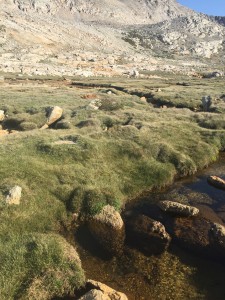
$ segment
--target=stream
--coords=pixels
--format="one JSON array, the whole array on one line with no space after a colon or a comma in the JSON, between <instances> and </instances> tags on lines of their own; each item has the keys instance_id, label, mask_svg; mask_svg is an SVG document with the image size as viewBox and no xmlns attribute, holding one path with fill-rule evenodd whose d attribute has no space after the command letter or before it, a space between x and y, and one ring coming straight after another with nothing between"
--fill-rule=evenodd
<instances>
[{"instance_id":1,"label":"stream","mask_svg":"<svg viewBox=\"0 0 225 300\"><path fill-rule=\"evenodd\" d=\"M111 257L105 252L102 249L92 237L86 227L80 227L76 234L75 239L77 247L87 279L88 278L102 282L119 291L123 292L127 295L129 300L156 300L154 299L167 300L204 299L215 300L221 300L225 299L225 264L220 261L214 261L199 254L194 254L182 247L172 244L166 252L160 255L146 256L141 252L127 245L125 246L124 253L121 257ZM216 219L218 218L225 223L225 191L217 189L207 183L207 177L211 175L217 175L225 180L225 152L220 154L218 161L201 171L192 176L177 181L170 187L160 192L152 192L130 202L126 206L125 211L137 211L142 213L148 210L148 206L161 200L172 200L199 206L206 209Z\"/></svg>"}]
</instances>

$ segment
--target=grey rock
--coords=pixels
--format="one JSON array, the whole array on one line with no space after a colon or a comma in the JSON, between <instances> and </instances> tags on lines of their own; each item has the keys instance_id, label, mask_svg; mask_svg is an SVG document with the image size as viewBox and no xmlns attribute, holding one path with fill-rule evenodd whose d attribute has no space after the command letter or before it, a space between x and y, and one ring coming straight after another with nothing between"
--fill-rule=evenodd
<instances>
[{"instance_id":1,"label":"grey rock","mask_svg":"<svg viewBox=\"0 0 225 300\"><path fill-rule=\"evenodd\" d=\"M195 207L181 204L177 202L167 201L160 201L158 204L159 208L163 210L165 212L167 212L182 216L194 216L198 215L199 211L200 210Z\"/></svg>"},{"instance_id":2,"label":"grey rock","mask_svg":"<svg viewBox=\"0 0 225 300\"><path fill-rule=\"evenodd\" d=\"M208 112L212 103L212 98L209 96L203 96L202 99L202 103L203 111L207 112L207 110Z\"/></svg>"}]
</instances>

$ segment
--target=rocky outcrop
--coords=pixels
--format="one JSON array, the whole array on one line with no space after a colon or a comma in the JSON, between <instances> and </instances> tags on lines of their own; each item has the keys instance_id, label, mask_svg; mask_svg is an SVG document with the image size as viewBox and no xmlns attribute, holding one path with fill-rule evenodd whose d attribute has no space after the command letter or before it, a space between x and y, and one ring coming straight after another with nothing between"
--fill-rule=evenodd
<instances>
[{"instance_id":1,"label":"rocky outcrop","mask_svg":"<svg viewBox=\"0 0 225 300\"><path fill-rule=\"evenodd\" d=\"M114 254L121 254L123 250L125 235L124 224L120 214L116 211L114 207L107 205L102 210L100 213L92 217L88 221L88 226L90 231L94 237L109 253Z\"/></svg>"},{"instance_id":2,"label":"rocky outcrop","mask_svg":"<svg viewBox=\"0 0 225 300\"><path fill-rule=\"evenodd\" d=\"M171 238L168 233L167 233L163 224L148 217L144 215L135 215L126 219L126 235L128 242L132 244L133 246L137 247L146 254L150 255L155 254L160 254L166 250L170 244Z\"/></svg>"},{"instance_id":3,"label":"rocky outcrop","mask_svg":"<svg viewBox=\"0 0 225 300\"><path fill-rule=\"evenodd\" d=\"M128 300L127 296L124 294L115 290L104 284L103 283L92 280L88 280L87 283L87 289L90 289L90 291L80 298L78 299L81 300Z\"/></svg>"},{"instance_id":4,"label":"rocky outcrop","mask_svg":"<svg viewBox=\"0 0 225 300\"><path fill-rule=\"evenodd\" d=\"M197 57L209 58L219 53L224 50L225 28L216 21L202 14L193 13L183 17L173 18L171 20L147 26L128 32L125 38L126 39L137 46L150 49L158 55L162 55L167 53L168 57L172 55L198 56Z\"/></svg>"},{"instance_id":5,"label":"rocky outcrop","mask_svg":"<svg viewBox=\"0 0 225 300\"><path fill-rule=\"evenodd\" d=\"M139 0L138 2L134 0L122 0L124 1L115 0L111 2L107 0L81 0L63 1L59 2L55 0L36 0L30 1L14 0L14 10L18 9L23 12L54 15L61 17L65 16L70 20L70 18L101 23L106 24L123 24L127 25L152 23L161 21L184 14L189 10L180 5L174 0L169 0L161 2L157 1L151 1Z\"/></svg>"},{"instance_id":6,"label":"rocky outcrop","mask_svg":"<svg viewBox=\"0 0 225 300\"><path fill-rule=\"evenodd\" d=\"M199 210L195 207L181 204L177 202L167 201L160 201L158 204L159 207L165 212L172 213L179 216L196 216L199 212Z\"/></svg>"},{"instance_id":7,"label":"rocky outcrop","mask_svg":"<svg viewBox=\"0 0 225 300\"><path fill-rule=\"evenodd\" d=\"M19 205L20 203L21 196L22 192L22 188L19 186L15 186L11 189L10 189L9 193L6 198L6 203L10 205Z\"/></svg>"},{"instance_id":8,"label":"rocky outcrop","mask_svg":"<svg viewBox=\"0 0 225 300\"><path fill-rule=\"evenodd\" d=\"M225 180L224 180L221 178L217 176L210 176L209 178L208 176L208 180L207 178L209 184L210 184L217 188L224 189L225 191Z\"/></svg>"}]
</instances>

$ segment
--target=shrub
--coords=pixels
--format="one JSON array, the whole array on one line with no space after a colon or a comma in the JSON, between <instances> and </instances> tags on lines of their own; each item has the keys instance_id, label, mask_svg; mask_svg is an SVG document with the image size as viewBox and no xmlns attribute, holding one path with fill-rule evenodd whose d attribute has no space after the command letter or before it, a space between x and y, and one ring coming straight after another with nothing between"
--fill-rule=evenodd
<instances>
[{"instance_id":1,"label":"shrub","mask_svg":"<svg viewBox=\"0 0 225 300\"><path fill-rule=\"evenodd\" d=\"M71 129L72 127L71 123L67 120L62 120L58 122L57 122L55 126L57 130L58 129Z\"/></svg>"},{"instance_id":2,"label":"shrub","mask_svg":"<svg viewBox=\"0 0 225 300\"><path fill-rule=\"evenodd\" d=\"M115 122L112 118L108 117L104 118L102 122L103 126L104 127L109 128L114 127L112 126L116 123Z\"/></svg>"},{"instance_id":3,"label":"shrub","mask_svg":"<svg viewBox=\"0 0 225 300\"><path fill-rule=\"evenodd\" d=\"M121 101L117 99L107 98L105 98L101 100L101 105L99 109L102 110L108 111L112 111L120 109L124 108L123 107L123 105Z\"/></svg>"},{"instance_id":4,"label":"shrub","mask_svg":"<svg viewBox=\"0 0 225 300\"><path fill-rule=\"evenodd\" d=\"M21 127L19 128L23 131L27 131L37 129L37 125L35 123L31 122L22 122L19 127Z\"/></svg>"}]
</instances>

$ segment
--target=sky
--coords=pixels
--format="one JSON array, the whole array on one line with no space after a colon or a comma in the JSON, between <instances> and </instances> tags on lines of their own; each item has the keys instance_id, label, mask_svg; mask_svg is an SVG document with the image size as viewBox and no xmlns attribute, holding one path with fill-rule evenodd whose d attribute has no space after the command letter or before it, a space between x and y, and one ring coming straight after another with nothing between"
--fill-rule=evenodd
<instances>
[{"instance_id":1,"label":"sky","mask_svg":"<svg viewBox=\"0 0 225 300\"><path fill-rule=\"evenodd\" d=\"M225 0L178 0L179 3L188 7L196 11L204 13L211 15L221 16L225 16Z\"/></svg>"}]
</instances>

